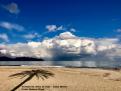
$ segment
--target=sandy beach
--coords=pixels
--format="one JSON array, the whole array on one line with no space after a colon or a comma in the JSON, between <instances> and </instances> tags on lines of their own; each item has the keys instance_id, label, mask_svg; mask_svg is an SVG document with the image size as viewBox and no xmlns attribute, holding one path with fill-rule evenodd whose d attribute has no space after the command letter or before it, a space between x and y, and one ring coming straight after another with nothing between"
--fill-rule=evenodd
<instances>
[{"instance_id":1,"label":"sandy beach","mask_svg":"<svg viewBox=\"0 0 121 91\"><path fill-rule=\"evenodd\" d=\"M17 91L121 91L121 70L112 70L104 69L80 68L72 68L54 67L33 67L29 66L17 67L11 66L13 67L7 67L1 66L0 69L0 91L13 91L11 90L27 78L28 76L21 78L17 77L13 78L9 77L10 75L23 72L24 71L29 71L33 70L40 69L46 70L52 72L54 75L54 77L50 77L47 79L43 80L40 78L39 80L36 76L32 78L32 79L28 81L16 90Z\"/></svg>"}]
</instances>

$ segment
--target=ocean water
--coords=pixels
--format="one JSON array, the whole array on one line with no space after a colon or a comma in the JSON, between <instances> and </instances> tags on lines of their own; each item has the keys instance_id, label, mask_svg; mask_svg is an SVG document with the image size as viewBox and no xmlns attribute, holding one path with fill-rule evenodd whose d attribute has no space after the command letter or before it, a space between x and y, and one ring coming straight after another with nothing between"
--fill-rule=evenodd
<instances>
[{"instance_id":1,"label":"ocean water","mask_svg":"<svg viewBox=\"0 0 121 91\"><path fill-rule=\"evenodd\" d=\"M100 67L113 68L118 67L116 68L121 68L121 61L0 61L0 66L10 66L8 65L12 66L15 65L13 66L24 65L28 65L31 66L29 65L38 66L58 66L73 67Z\"/></svg>"}]
</instances>

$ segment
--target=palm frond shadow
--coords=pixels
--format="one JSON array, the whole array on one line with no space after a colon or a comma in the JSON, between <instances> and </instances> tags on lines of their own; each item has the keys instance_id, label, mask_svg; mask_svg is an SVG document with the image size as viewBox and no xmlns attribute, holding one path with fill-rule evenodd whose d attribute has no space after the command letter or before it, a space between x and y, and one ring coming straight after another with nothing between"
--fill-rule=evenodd
<instances>
[{"instance_id":1,"label":"palm frond shadow","mask_svg":"<svg viewBox=\"0 0 121 91\"><path fill-rule=\"evenodd\" d=\"M20 87L25 83L31 80L34 76L38 78L38 79L41 78L43 80L48 79L50 77L54 77L54 73L51 72L46 70L40 69L35 69L37 70L23 71L22 72L10 75L9 77L13 79L14 78L18 78L23 79L21 78L28 77L26 79L14 88L10 91L15 91L16 90Z\"/></svg>"}]
</instances>

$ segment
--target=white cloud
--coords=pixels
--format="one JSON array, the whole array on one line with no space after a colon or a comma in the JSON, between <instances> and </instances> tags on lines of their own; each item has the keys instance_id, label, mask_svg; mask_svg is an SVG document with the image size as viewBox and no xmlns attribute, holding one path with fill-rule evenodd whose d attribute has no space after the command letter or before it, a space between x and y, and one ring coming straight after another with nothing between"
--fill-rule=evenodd
<instances>
[{"instance_id":1,"label":"white cloud","mask_svg":"<svg viewBox=\"0 0 121 91\"><path fill-rule=\"evenodd\" d=\"M57 27L57 30L66 30L66 28L61 25L62 26Z\"/></svg>"},{"instance_id":2,"label":"white cloud","mask_svg":"<svg viewBox=\"0 0 121 91\"><path fill-rule=\"evenodd\" d=\"M97 62L101 61L99 60L106 62L104 61L113 60L117 60L117 58L120 58L121 60L121 45L118 40L119 39L113 38L101 38L97 39L93 38L86 38L78 37L73 34L70 32L66 32L62 33L58 36L53 37L55 38L45 39L41 42L32 42L24 43L19 43L11 45L10 44L6 45L7 49L6 47L8 53L13 56L27 56L40 57L46 60L59 60L63 61L72 60L78 60L76 61L83 60L93 60Z\"/></svg>"},{"instance_id":3,"label":"white cloud","mask_svg":"<svg viewBox=\"0 0 121 91\"><path fill-rule=\"evenodd\" d=\"M31 47L35 48L41 46L41 42L28 42L28 45Z\"/></svg>"},{"instance_id":4,"label":"white cloud","mask_svg":"<svg viewBox=\"0 0 121 91\"><path fill-rule=\"evenodd\" d=\"M46 28L49 32L52 32L60 30L64 30L66 29L62 26L59 26L59 27L56 25L47 25Z\"/></svg>"},{"instance_id":5,"label":"white cloud","mask_svg":"<svg viewBox=\"0 0 121 91\"><path fill-rule=\"evenodd\" d=\"M38 33L31 33L29 34L23 35L24 38L28 39L32 39L40 36L39 35Z\"/></svg>"},{"instance_id":6,"label":"white cloud","mask_svg":"<svg viewBox=\"0 0 121 91\"><path fill-rule=\"evenodd\" d=\"M0 34L0 39L6 42L10 41L9 40L9 39L7 35L8 34L6 34L2 33L4 34Z\"/></svg>"},{"instance_id":7,"label":"white cloud","mask_svg":"<svg viewBox=\"0 0 121 91\"><path fill-rule=\"evenodd\" d=\"M67 31L67 32L62 33L57 37L64 39L69 39L76 38L76 36L72 34L72 33Z\"/></svg>"},{"instance_id":8,"label":"white cloud","mask_svg":"<svg viewBox=\"0 0 121 91\"><path fill-rule=\"evenodd\" d=\"M72 32L76 32L76 29L72 28L69 30Z\"/></svg>"},{"instance_id":9,"label":"white cloud","mask_svg":"<svg viewBox=\"0 0 121 91\"><path fill-rule=\"evenodd\" d=\"M16 24L8 22L0 22L0 27L4 28L8 30L13 30L22 31L26 29L22 26L17 24Z\"/></svg>"},{"instance_id":10,"label":"white cloud","mask_svg":"<svg viewBox=\"0 0 121 91\"><path fill-rule=\"evenodd\" d=\"M11 3L6 5L2 5L2 7L10 13L13 14L18 14L20 11L20 9L19 9L17 4L13 2Z\"/></svg>"},{"instance_id":11,"label":"white cloud","mask_svg":"<svg viewBox=\"0 0 121 91\"><path fill-rule=\"evenodd\" d=\"M47 24L46 29L48 29L49 33L50 32L56 31L57 27L56 25L48 25Z\"/></svg>"}]
</instances>

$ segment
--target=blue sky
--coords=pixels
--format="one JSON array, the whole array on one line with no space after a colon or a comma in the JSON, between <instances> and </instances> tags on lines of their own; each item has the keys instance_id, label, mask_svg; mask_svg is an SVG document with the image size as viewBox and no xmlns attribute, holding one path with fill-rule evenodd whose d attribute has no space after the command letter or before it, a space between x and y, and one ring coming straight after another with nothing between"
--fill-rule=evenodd
<instances>
[{"instance_id":1,"label":"blue sky","mask_svg":"<svg viewBox=\"0 0 121 91\"><path fill-rule=\"evenodd\" d=\"M120 35L121 30L121 0L0 0L0 42L14 43L18 42L37 41L41 41L43 38L48 37L53 37L58 34L65 31L69 31L74 33L76 35L82 37L100 38L109 37L116 37ZM56 28L48 30L47 26L52 26L48 28L51 28L55 25ZM57 29L60 28L61 26L61 29ZM71 30L73 29L74 31Z\"/></svg>"}]
</instances>

